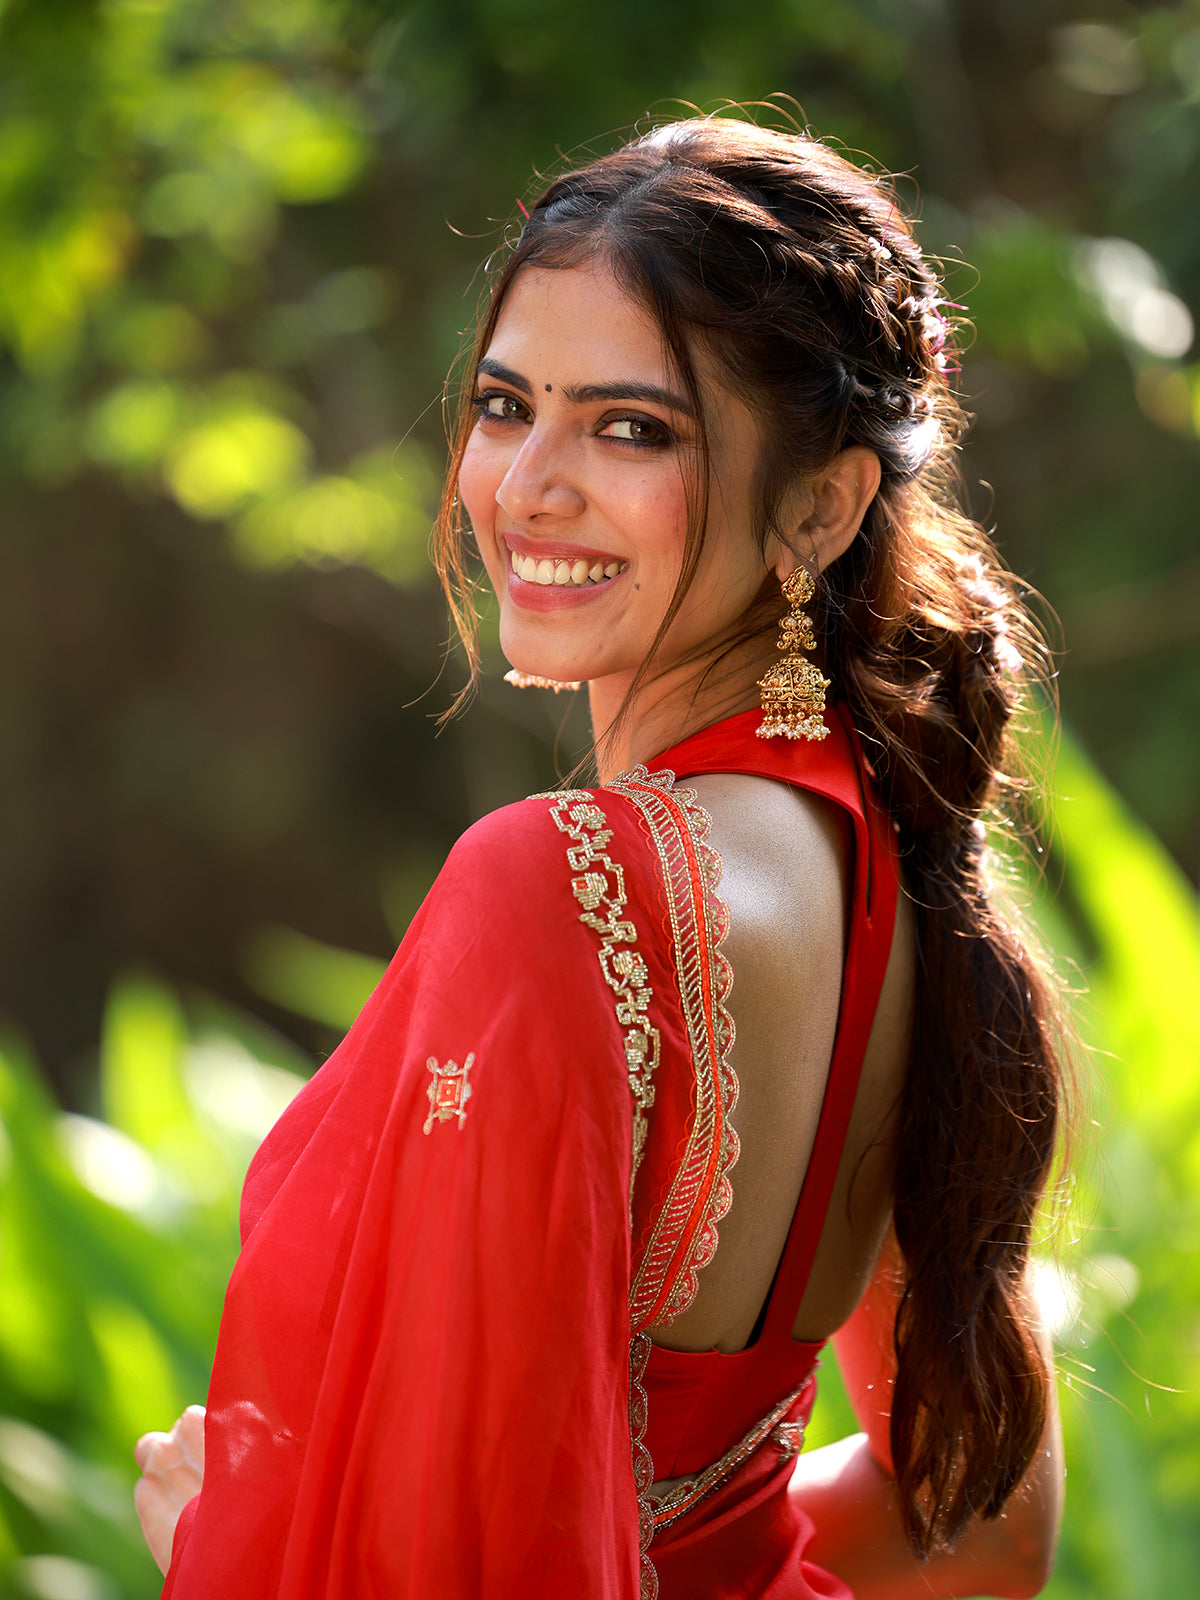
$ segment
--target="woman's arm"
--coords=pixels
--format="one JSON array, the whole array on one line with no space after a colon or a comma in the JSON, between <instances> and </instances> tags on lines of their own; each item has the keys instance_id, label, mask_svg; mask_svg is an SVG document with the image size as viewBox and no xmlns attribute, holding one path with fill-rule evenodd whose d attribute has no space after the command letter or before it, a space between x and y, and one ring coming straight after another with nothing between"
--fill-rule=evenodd
<instances>
[{"instance_id":1,"label":"woman's arm","mask_svg":"<svg viewBox=\"0 0 1200 1600\"><path fill-rule=\"evenodd\" d=\"M921 1562L914 1556L905 1536L888 1443L891 1392L895 1374L891 1336L899 1285L892 1240L860 1308L834 1340L847 1392L864 1432L800 1458L791 1491L816 1524L816 1535L805 1553L843 1578L859 1600L961 1600L973 1596L997 1596L1019 1600L1039 1593L1049 1577L1061 1514L1064 1473L1058 1413L1053 1401L1041 1447L1026 1478L998 1519L975 1519L952 1550Z\"/></svg>"}]
</instances>

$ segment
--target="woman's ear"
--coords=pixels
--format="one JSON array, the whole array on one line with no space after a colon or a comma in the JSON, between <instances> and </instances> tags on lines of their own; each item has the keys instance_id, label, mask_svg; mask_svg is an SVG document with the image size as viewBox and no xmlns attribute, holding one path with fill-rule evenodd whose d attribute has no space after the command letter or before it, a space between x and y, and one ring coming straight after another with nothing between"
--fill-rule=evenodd
<instances>
[{"instance_id":1,"label":"woman's ear","mask_svg":"<svg viewBox=\"0 0 1200 1600\"><path fill-rule=\"evenodd\" d=\"M882 472L876 453L865 446L852 446L843 451L804 488L802 512L798 520L798 542L818 571L823 570L844 553L858 533L864 516L879 487ZM781 548L775 569L781 580L787 577L802 559L795 551L786 547Z\"/></svg>"}]
</instances>

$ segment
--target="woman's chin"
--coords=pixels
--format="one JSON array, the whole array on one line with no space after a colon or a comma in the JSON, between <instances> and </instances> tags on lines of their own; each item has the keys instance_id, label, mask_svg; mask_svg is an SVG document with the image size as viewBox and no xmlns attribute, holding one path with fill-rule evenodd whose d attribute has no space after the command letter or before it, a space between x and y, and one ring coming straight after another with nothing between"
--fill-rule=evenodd
<instances>
[{"instance_id":1,"label":"woman's chin","mask_svg":"<svg viewBox=\"0 0 1200 1600\"><path fill-rule=\"evenodd\" d=\"M601 664L594 659L593 653L579 650L546 648L547 641L522 638L520 629L509 630L503 627L503 618L499 636L500 650L509 667L515 672L530 678L541 678L557 682L585 682Z\"/></svg>"}]
</instances>

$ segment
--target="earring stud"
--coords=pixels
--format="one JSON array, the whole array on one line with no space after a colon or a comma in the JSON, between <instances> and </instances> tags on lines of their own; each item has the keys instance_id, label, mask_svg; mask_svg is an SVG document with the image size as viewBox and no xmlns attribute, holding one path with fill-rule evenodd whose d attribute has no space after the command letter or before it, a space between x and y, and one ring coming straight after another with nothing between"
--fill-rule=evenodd
<instances>
[{"instance_id":1,"label":"earring stud","mask_svg":"<svg viewBox=\"0 0 1200 1600\"><path fill-rule=\"evenodd\" d=\"M564 691L575 691L582 687L581 681L560 681L537 675L526 674L514 668L509 670L504 676L504 682L521 689L536 687L550 690L557 694Z\"/></svg>"}]
</instances>

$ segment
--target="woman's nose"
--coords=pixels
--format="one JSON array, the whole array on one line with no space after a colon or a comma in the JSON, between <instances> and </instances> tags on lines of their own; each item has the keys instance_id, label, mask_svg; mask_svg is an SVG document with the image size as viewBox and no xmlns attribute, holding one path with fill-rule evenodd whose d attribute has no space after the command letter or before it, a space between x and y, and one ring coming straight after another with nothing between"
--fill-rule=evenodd
<instances>
[{"instance_id":1,"label":"woman's nose","mask_svg":"<svg viewBox=\"0 0 1200 1600\"><path fill-rule=\"evenodd\" d=\"M567 518L579 515L584 509L585 499L571 466L569 455L547 438L531 434L525 440L511 463L496 492L497 504L515 522L526 522L540 516Z\"/></svg>"}]
</instances>

